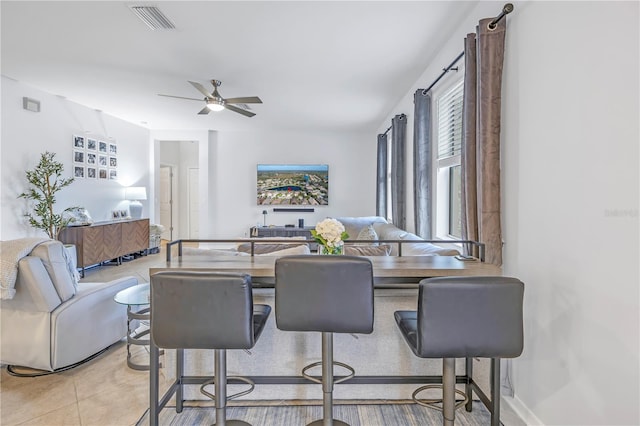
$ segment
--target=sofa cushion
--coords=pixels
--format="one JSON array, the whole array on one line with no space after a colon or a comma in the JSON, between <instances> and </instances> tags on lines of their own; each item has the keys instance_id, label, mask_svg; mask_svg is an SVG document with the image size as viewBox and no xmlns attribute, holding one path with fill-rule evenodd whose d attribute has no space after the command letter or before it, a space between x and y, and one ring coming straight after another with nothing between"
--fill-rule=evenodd
<instances>
[{"instance_id":1,"label":"sofa cushion","mask_svg":"<svg viewBox=\"0 0 640 426\"><path fill-rule=\"evenodd\" d=\"M76 276L70 270L70 266L65 255L62 242L51 240L38 245L31 253L31 255L40 258L55 287L56 291L63 302L68 300L75 295L77 286Z\"/></svg>"},{"instance_id":2,"label":"sofa cushion","mask_svg":"<svg viewBox=\"0 0 640 426\"><path fill-rule=\"evenodd\" d=\"M344 251L345 255L362 256L386 256L390 255L391 251L391 246L387 244L383 244L374 246L358 245L352 245L348 244L344 246Z\"/></svg>"},{"instance_id":3,"label":"sofa cushion","mask_svg":"<svg viewBox=\"0 0 640 426\"><path fill-rule=\"evenodd\" d=\"M364 216L362 217L337 217L336 219L344 225L345 230L349 236L349 239L355 239L362 229L369 225L380 223L387 223L386 219L382 217L376 216Z\"/></svg>"},{"instance_id":4,"label":"sofa cushion","mask_svg":"<svg viewBox=\"0 0 640 426\"><path fill-rule=\"evenodd\" d=\"M403 239L406 235L408 231L401 229L390 223L377 223L372 226L377 233L380 240L396 240Z\"/></svg>"},{"instance_id":5,"label":"sofa cushion","mask_svg":"<svg viewBox=\"0 0 640 426\"><path fill-rule=\"evenodd\" d=\"M430 256L434 255L445 256L451 256L460 255L459 251L452 249L440 247L440 246L424 242L426 243L404 243L402 246L402 252L403 256Z\"/></svg>"},{"instance_id":6,"label":"sofa cushion","mask_svg":"<svg viewBox=\"0 0 640 426\"><path fill-rule=\"evenodd\" d=\"M254 243L254 255L264 254L287 249L303 245L306 245L306 243ZM237 251L251 254L251 243L242 243L237 246Z\"/></svg>"},{"instance_id":7,"label":"sofa cushion","mask_svg":"<svg viewBox=\"0 0 640 426\"><path fill-rule=\"evenodd\" d=\"M298 245L299 246L290 247L280 250L270 252L261 254L258 254L258 256L280 256L299 255L310 254L310 250L308 244Z\"/></svg>"}]
</instances>

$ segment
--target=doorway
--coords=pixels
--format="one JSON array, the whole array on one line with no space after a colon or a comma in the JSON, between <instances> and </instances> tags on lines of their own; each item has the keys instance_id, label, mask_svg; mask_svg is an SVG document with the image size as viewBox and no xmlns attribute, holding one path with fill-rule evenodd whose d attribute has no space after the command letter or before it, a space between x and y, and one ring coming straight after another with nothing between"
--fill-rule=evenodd
<instances>
[{"instance_id":1,"label":"doorway","mask_svg":"<svg viewBox=\"0 0 640 426\"><path fill-rule=\"evenodd\" d=\"M200 212L199 203L200 198L199 195L199 168L188 168L188 188L189 220L188 226L189 228L189 239L199 239L199 210Z\"/></svg>"},{"instance_id":2,"label":"doorway","mask_svg":"<svg viewBox=\"0 0 640 426\"><path fill-rule=\"evenodd\" d=\"M164 240L173 241L173 225L174 221L173 206L173 198L175 183L175 178L174 167L170 165L160 165L160 193L159 199L160 221L161 225L165 228L160 238Z\"/></svg>"}]
</instances>

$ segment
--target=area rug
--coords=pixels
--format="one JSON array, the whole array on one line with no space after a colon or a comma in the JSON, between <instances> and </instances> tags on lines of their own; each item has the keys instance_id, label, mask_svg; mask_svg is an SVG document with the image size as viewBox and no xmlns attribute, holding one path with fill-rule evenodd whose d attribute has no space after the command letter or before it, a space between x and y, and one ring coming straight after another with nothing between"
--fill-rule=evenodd
<instances>
[{"instance_id":1,"label":"area rug","mask_svg":"<svg viewBox=\"0 0 640 426\"><path fill-rule=\"evenodd\" d=\"M386 404L382 405L334 405L334 418L347 422L350 426L411 426L442 425L442 415L439 411L414 404ZM242 420L256 426L303 426L322 417L322 406L262 406L260 407L227 407L227 420L232 419ZM175 413L175 407L166 407L160 412L159 423L164 426L193 425L211 425L215 423L215 409L211 407L185 407L182 413ZM490 424L490 414L481 402L474 401L472 413L468 413L462 408L456 411L456 426L484 426ZM148 425L148 409L138 422L137 426Z\"/></svg>"}]
</instances>

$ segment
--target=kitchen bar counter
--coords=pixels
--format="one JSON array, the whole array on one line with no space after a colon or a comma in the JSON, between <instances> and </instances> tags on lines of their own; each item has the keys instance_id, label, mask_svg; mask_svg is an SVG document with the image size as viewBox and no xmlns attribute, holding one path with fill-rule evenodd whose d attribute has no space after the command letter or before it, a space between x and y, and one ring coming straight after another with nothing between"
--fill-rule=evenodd
<instances>
[{"instance_id":1,"label":"kitchen bar counter","mask_svg":"<svg viewBox=\"0 0 640 426\"><path fill-rule=\"evenodd\" d=\"M410 399L413 390L428 380L437 381L442 372L440 360L421 359L413 355L397 329L393 315L395 310L415 310L417 306L418 281L428 277L463 275L502 275L499 267L478 261L462 261L450 256L412 256L400 257L381 256L369 258L373 263L375 284L374 333L367 335L335 334L334 343L335 359L353 366L357 372L355 378L335 387L335 399ZM321 334L280 331L276 328L275 315L271 315L261 337L250 354L244 351L229 351L227 358L229 375L249 376L258 384L254 392L241 398L251 400L305 400L322 398L321 386L311 384L299 375L303 366L319 360L321 356ZM150 275L162 270L189 270L227 272L245 272L252 276L255 303L265 303L275 307L274 274L275 256L225 256L185 255L173 257L164 267L151 268ZM199 350L185 350L185 374L192 376L208 376L213 374L213 351ZM474 361L474 377L484 391L488 393L488 360ZM175 351L165 351L167 376L171 378L175 359ZM205 399L194 385L185 389L186 399ZM456 368L459 375L464 373L464 359L459 359ZM344 374L336 368L336 375Z\"/></svg>"}]
</instances>

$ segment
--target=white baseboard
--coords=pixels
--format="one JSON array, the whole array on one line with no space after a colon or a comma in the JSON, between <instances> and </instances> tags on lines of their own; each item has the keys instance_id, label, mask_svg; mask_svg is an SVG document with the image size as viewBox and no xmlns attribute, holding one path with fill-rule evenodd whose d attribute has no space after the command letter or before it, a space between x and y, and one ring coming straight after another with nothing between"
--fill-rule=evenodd
<instances>
[{"instance_id":1,"label":"white baseboard","mask_svg":"<svg viewBox=\"0 0 640 426\"><path fill-rule=\"evenodd\" d=\"M544 423L536 417L534 413L516 396L511 397L502 395L502 402L508 404L513 411L524 421L526 425L531 426L544 426Z\"/></svg>"}]
</instances>

